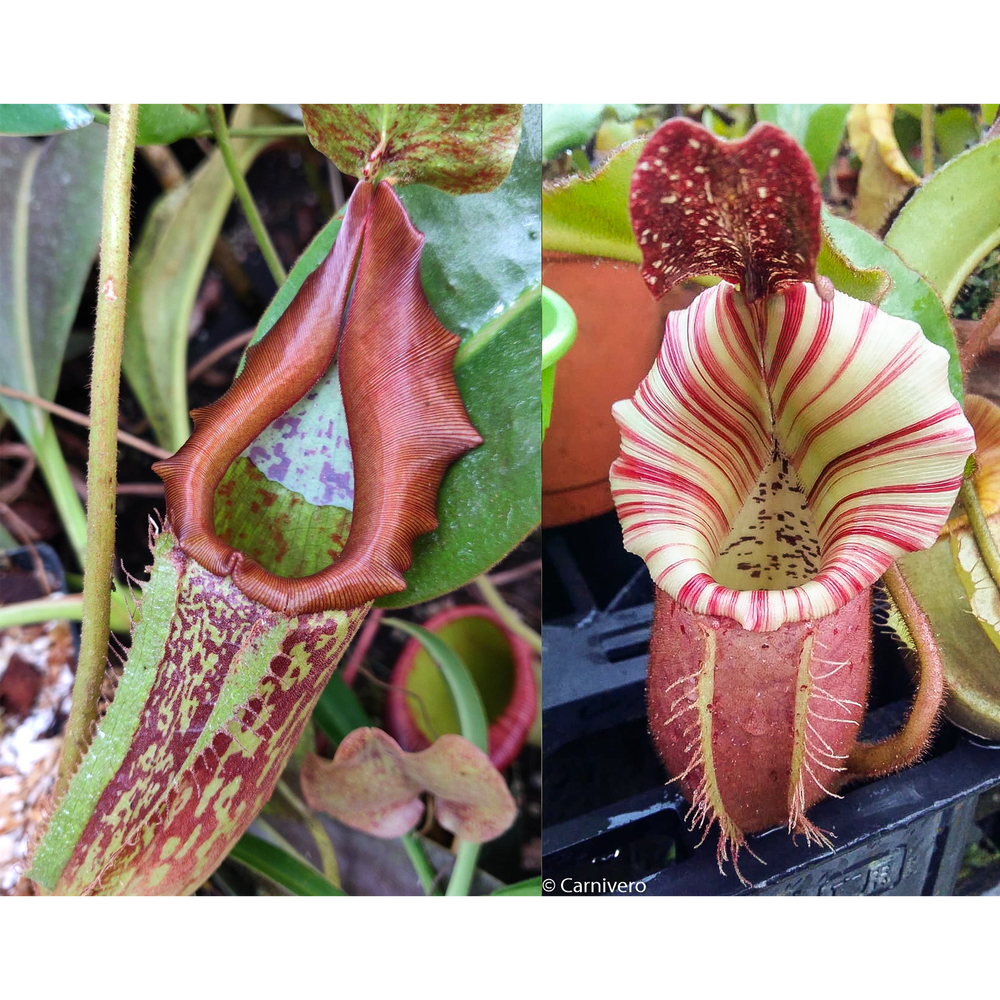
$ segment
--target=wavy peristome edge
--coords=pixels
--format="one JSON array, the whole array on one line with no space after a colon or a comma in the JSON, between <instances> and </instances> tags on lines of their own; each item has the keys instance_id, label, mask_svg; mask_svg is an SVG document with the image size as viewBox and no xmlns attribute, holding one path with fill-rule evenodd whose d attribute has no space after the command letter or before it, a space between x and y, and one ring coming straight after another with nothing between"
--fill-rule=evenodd
<instances>
[{"instance_id":1,"label":"wavy peristome edge","mask_svg":"<svg viewBox=\"0 0 1000 1000\"><path fill-rule=\"evenodd\" d=\"M822 192L810 159L792 137L770 123L760 122L744 137L730 143L685 117L666 121L651 135L637 161L628 201L634 233L643 255L642 277L657 300L679 281L701 275L714 275L740 287L750 304L799 282L814 283L826 299L830 293L828 283L817 275L816 266L822 240L821 221Z\"/></svg>"},{"instance_id":2,"label":"wavy peristome edge","mask_svg":"<svg viewBox=\"0 0 1000 1000\"><path fill-rule=\"evenodd\" d=\"M152 466L164 480L168 522L184 552L217 576L229 575L246 596L272 610L289 614L358 607L382 595L406 589L403 573L411 566L414 538L437 528L436 495L449 464L483 441L469 421L452 373L459 342L436 318L425 297L420 276L420 259L424 238L413 226L390 184L356 186L331 254L307 279L287 310L264 338L249 349L244 370L218 402L193 413L195 432L175 456ZM229 466L260 432L308 392L337 357L356 475L354 516L347 542L335 563L320 572L297 579L282 578L222 541L214 531L214 492Z\"/></svg>"},{"instance_id":3,"label":"wavy peristome edge","mask_svg":"<svg viewBox=\"0 0 1000 1000\"><path fill-rule=\"evenodd\" d=\"M787 623L829 615L875 581L898 556L932 545L947 517L962 480L965 461L976 445L973 431L947 386L947 352L926 339L917 324L898 319L838 292L833 302L821 301L808 284L800 284L769 300L762 318L731 285L723 283L701 294L688 310L669 314L664 344L653 368L631 399L616 404L613 413L622 433L622 450L610 469L611 487L627 549L645 559L655 584L692 611L733 618L752 631L771 631ZM820 554L818 570L801 585L779 589L734 589L714 579L722 545L772 457L776 443L800 479L806 505L815 518Z\"/></svg>"}]
</instances>

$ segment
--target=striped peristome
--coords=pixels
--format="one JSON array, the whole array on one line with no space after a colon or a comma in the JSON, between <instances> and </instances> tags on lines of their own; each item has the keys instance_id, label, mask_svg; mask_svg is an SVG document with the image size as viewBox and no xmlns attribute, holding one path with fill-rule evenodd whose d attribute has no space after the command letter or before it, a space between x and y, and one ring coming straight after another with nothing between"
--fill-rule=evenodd
<instances>
[{"instance_id":1,"label":"striped peristome","mask_svg":"<svg viewBox=\"0 0 1000 1000\"><path fill-rule=\"evenodd\" d=\"M669 314L661 353L632 399L617 403L613 412L621 430L623 450L611 468L611 483L627 549L644 558L656 585L692 611L728 617L755 631L771 631L786 623L818 618L836 611L873 583L897 556L931 545L948 516L975 441L971 427L948 389L947 352L925 339L919 327L838 292L829 303L803 282L749 306L738 289L724 282L700 295L687 310Z\"/></svg>"}]
</instances>

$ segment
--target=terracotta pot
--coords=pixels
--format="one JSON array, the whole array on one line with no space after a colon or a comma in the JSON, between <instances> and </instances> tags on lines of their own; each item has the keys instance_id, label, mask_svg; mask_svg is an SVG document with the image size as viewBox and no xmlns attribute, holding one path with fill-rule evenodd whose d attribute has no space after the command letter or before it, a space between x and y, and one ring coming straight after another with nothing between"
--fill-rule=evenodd
<instances>
[{"instance_id":1,"label":"terracotta pot","mask_svg":"<svg viewBox=\"0 0 1000 1000\"><path fill-rule=\"evenodd\" d=\"M448 643L469 669L481 694L489 723L487 751L498 770L504 770L518 755L530 731L536 715L538 698L531 649L527 642L508 629L493 610L484 606L461 606L448 609L432 617L423 625ZM385 709L386 728L405 751L416 751L430 746L432 739L449 732L460 732L452 700L439 670L417 641L411 638L406 644L392 671ZM407 690L419 695L423 705L415 698L406 696Z\"/></svg>"},{"instance_id":2,"label":"terracotta pot","mask_svg":"<svg viewBox=\"0 0 1000 1000\"><path fill-rule=\"evenodd\" d=\"M677 287L658 303L653 300L635 264L564 253L544 252L542 282L565 299L577 316L577 336L573 348L560 360L552 407L551 422L543 443L542 526L551 527L590 518L613 508L607 472L619 449L619 432L610 412L613 403L630 396L652 366L662 341L666 313L687 307L702 289L696 286Z\"/></svg>"}]
</instances>

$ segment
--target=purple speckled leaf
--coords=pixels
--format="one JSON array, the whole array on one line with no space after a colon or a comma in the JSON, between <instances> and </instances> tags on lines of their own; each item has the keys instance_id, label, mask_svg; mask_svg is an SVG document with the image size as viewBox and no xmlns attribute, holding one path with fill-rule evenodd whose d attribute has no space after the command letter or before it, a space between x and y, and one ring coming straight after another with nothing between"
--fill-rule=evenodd
<instances>
[{"instance_id":1,"label":"purple speckled leaf","mask_svg":"<svg viewBox=\"0 0 1000 1000\"><path fill-rule=\"evenodd\" d=\"M266 478L282 485L315 506L336 506L353 511L354 493L354 472L343 400L336 368L331 368L310 393L265 429L243 453Z\"/></svg>"}]
</instances>

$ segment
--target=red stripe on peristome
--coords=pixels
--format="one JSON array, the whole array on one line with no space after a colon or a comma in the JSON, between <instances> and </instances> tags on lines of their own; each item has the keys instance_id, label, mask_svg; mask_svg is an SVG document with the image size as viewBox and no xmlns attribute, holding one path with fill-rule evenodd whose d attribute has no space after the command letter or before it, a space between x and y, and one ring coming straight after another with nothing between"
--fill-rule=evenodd
<instances>
[{"instance_id":1,"label":"red stripe on peristome","mask_svg":"<svg viewBox=\"0 0 1000 1000\"><path fill-rule=\"evenodd\" d=\"M781 329L770 362L766 367L768 389L772 389L778 380L782 369L790 354L802 326L806 300L806 287L803 283L785 291L780 297L784 304L784 310Z\"/></svg>"},{"instance_id":2,"label":"red stripe on peristome","mask_svg":"<svg viewBox=\"0 0 1000 1000\"><path fill-rule=\"evenodd\" d=\"M843 467L861 461L868 463L871 459L901 451L905 452L935 441L943 441L953 437L958 445L967 439L967 431L957 427L940 433L907 440L911 436L961 414L961 409L956 402L949 407L921 420L866 442L840 455L826 467L809 492L810 506L826 485Z\"/></svg>"},{"instance_id":3,"label":"red stripe on peristome","mask_svg":"<svg viewBox=\"0 0 1000 1000\"><path fill-rule=\"evenodd\" d=\"M798 467L804 455L811 447L815 440L827 431L843 422L856 413L898 379L922 357L923 352L917 338L923 338L919 331L917 337L913 338L897 352L887 366L882 369L868 384L847 403L817 423L812 425L800 443L792 459Z\"/></svg>"},{"instance_id":4,"label":"red stripe on peristome","mask_svg":"<svg viewBox=\"0 0 1000 1000\"><path fill-rule=\"evenodd\" d=\"M780 397L775 406L775 423L779 422L783 416L786 405L800 384L808 375L827 347L834 319L834 303L822 303L816 330L811 336L808 348L792 375L784 384Z\"/></svg>"},{"instance_id":5,"label":"red stripe on peristome","mask_svg":"<svg viewBox=\"0 0 1000 1000\"><path fill-rule=\"evenodd\" d=\"M818 391L800 407L792 420L791 427L798 423L804 413L828 392L850 366L866 338L868 330L878 312L873 306L863 311L861 323L855 333L855 337L849 350L841 359L836 370ZM782 394L782 401L776 410L783 415L784 409L784 399L791 394L790 384ZM820 359L821 354L817 354L810 366ZM823 352L829 345L828 338L823 344ZM836 317L831 313L831 332L832 330L832 319ZM802 379L807 374L808 370L802 373ZM794 457L790 456L796 465ZM800 376L797 370L796 377Z\"/></svg>"}]
</instances>

